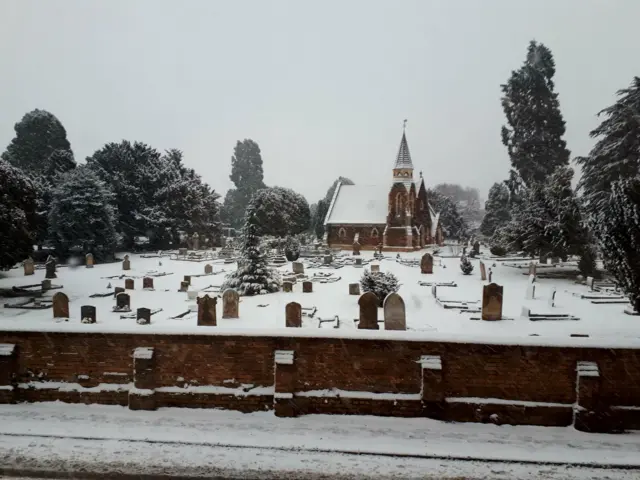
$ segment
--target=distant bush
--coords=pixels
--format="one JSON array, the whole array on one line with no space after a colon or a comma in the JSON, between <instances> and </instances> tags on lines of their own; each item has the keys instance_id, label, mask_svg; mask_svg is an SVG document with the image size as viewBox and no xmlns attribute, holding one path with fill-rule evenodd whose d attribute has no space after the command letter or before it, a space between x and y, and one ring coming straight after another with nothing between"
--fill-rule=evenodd
<instances>
[{"instance_id":1,"label":"distant bush","mask_svg":"<svg viewBox=\"0 0 640 480\"><path fill-rule=\"evenodd\" d=\"M499 245L495 245L490 248L490 252L492 255L499 256L503 256L507 253L505 248Z\"/></svg>"},{"instance_id":2,"label":"distant bush","mask_svg":"<svg viewBox=\"0 0 640 480\"><path fill-rule=\"evenodd\" d=\"M464 275L470 275L472 272L474 268L473 264L470 261L466 256L462 256L464 257L461 257L460 265L461 271L462 271Z\"/></svg>"},{"instance_id":3,"label":"distant bush","mask_svg":"<svg viewBox=\"0 0 640 480\"><path fill-rule=\"evenodd\" d=\"M369 270L365 270L361 278L360 283L363 292L371 292L375 293L379 301L379 306L382 306L384 300L388 294L397 292L400 286L397 277L391 273L379 272L370 272Z\"/></svg>"},{"instance_id":4,"label":"distant bush","mask_svg":"<svg viewBox=\"0 0 640 480\"><path fill-rule=\"evenodd\" d=\"M299 258L300 254L300 242L296 238L292 237L288 237L285 242L284 251L286 257L288 261L295 261Z\"/></svg>"}]
</instances>

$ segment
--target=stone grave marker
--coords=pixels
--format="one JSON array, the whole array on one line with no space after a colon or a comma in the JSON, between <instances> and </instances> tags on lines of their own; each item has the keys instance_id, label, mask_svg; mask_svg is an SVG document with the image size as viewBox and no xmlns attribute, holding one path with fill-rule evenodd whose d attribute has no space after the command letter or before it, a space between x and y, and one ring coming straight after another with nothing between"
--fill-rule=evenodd
<instances>
[{"instance_id":1,"label":"stone grave marker","mask_svg":"<svg viewBox=\"0 0 640 480\"><path fill-rule=\"evenodd\" d=\"M433 298L436 298L437 300L437 287L436 285L432 285L431 291Z\"/></svg>"},{"instance_id":2,"label":"stone grave marker","mask_svg":"<svg viewBox=\"0 0 640 480\"><path fill-rule=\"evenodd\" d=\"M554 286L551 293L551 294L548 300L548 306L551 307L555 307L556 288Z\"/></svg>"},{"instance_id":3,"label":"stone grave marker","mask_svg":"<svg viewBox=\"0 0 640 480\"><path fill-rule=\"evenodd\" d=\"M143 289L154 289L154 281L153 277L144 277L143 280Z\"/></svg>"},{"instance_id":4,"label":"stone grave marker","mask_svg":"<svg viewBox=\"0 0 640 480\"><path fill-rule=\"evenodd\" d=\"M223 307L223 311L222 318L239 318L239 294L233 289L228 289L224 290L222 297Z\"/></svg>"},{"instance_id":5,"label":"stone grave marker","mask_svg":"<svg viewBox=\"0 0 640 480\"><path fill-rule=\"evenodd\" d=\"M590 276L587 276L586 280L586 284L590 290L593 290L594 281L594 277Z\"/></svg>"},{"instance_id":6,"label":"stone grave marker","mask_svg":"<svg viewBox=\"0 0 640 480\"><path fill-rule=\"evenodd\" d=\"M529 267L529 275L533 275L535 277L537 273L537 267L535 263L534 262L530 262Z\"/></svg>"},{"instance_id":7,"label":"stone grave marker","mask_svg":"<svg viewBox=\"0 0 640 480\"><path fill-rule=\"evenodd\" d=\"M189 284L190 286L191 284L191 276L189 275L184 275L183 280L185 282Z\"/></svg>"},{"instance_id":8,"label":"stone grave marker","mask_svg":"<svg viewBox=\"0 0 640 480\"><path fill-rule=\"evenodd\" d=\"M133 290L134 288L134 279L130 278L126 279L125 280L125 290Z\"/></svg>"},{"instance_id":9,"label":"stone grave marker","mask_svg":"<svg viewBox=\"0 0 640 480\"><path fill-rule=\"evenodd\" d=\"M41 287L42 291L46 291L51 289L52 286L51 281L52 280L46 279L41 282Z\"/></svg>"},{"instance_id":10,"label":"stone grave marker","mask_svg":"<svg viewBox=\"0 0 640 480\"><path fill-rule=\"evenodd\" d=\"M376 294L372 292L366 292L358 299L359 309L359 320L358 329L372 329L377 330L379 329L378 320L378 308L379 300Z\"/></svg>"},{"instance_id":11,"label":"stone grave marker","mask_svg":"<svg viewBox=\"0 0 640 480\"><path fill-rule=\"evenodd\" d=\"M482 320L502 320L503 293L503 287L494 283L492 283L483 287L482 310L481 316Z\"/></svg>"},{"instance_id":12,"label":"stone grave marker","mask_svg":"<svg viewBox=\"0 0 640 480\"><path fill-rule=\"evenodd\" d=\"M69 299L67 295L62 292L58 292L52 296L53 316L55 318L69 318Z\"/></svg>"},{"instance_id":13,"label":"stone grave marker","mask_svg":"<svg viewBox=\"0 0 640 480\"><path fill-rule=\"evenodd\" d=\"M120 293L124 293L125 291L126 290L122 287L115 287L114 290L114 298Z\"/></svg>"},{"instance_id":14,"label":"stone grave marker","mask_svg":"<svg viewBox=\"0 0 640 480\"><path fill-rule=\"evenodd\" d=\"M480 245L478 241L475 241L473 245L473 253L477 255L480 253Z\"/></svg>"},{"instance_id":15,"label":"stone grave marker","mask_svg":"<svg viewBox=\"0 0 640 480\"><path fill-rule=\"evenodd\" d=\"M357 266L361 266L363 265L362 258L360 257L355 259L355 265Z\"/></svg>"},{"instance_id":16,"label":"stone grave marker","mask_svg":"<svg viewBox=\"0 0 640 480\"><path fill-rule=\"evenodd\" d=\"M199 250L200 248L200 240L199 235L197 232L193 234L192 239L192 248L195 250Z\"/></svg>"},{"instance_id":17,"label":"stone grave marker","mask_svg":"<svg viewBox=\"0 0 640 480\"><path fill-rule=\"evenodd\" d=\"M92 253L87 253L85 256L85 264L86 268L93 268L94 264L94 258Z\"/></svg>"},{"instance_id":18,"label":"stone grave marker","mask_svg":"<svg viewBox=\"0 0 640 480\"><path fill-rule=\"evenodd\" d=\"M352 254L356 256L360 255L361 247L360 243L358 241L354 241L352 245Z\"/></svg>"},{"instance_id":19,"label":"stone grave marker","mask_svg":"<svg viewBox=\"0 0 640 480\"><path fill-rule=\"evenodd\" d=\"M52 279L57 278L56 271L56 260L51 256L49 256L45 264L45 279Z\"/></svg>"},{"instance_id":20,"label":"stone grave marker","mask_svg":"<svg viewBox=\"0 0 640 480\"><path fill-rule=\"evenodd\" d=\"M433 257L430 253L426 253L422 256L420 265L421 267L421 273L424 274L432 274L433 272Z\"/></svg>"},{"instance_id":21,"label":"stone grave marker","mask_svg":"<svg viewBox=\"0 0 640 480\"><path fill-rule=\"evenodd\" d=\"M208 275L213 273L213 269L212 265L208 264L206 264L204 268L204 273Z\"/></svg>"},{"instance_id":22,"label":"stone grave marker","mask_svg":"<svg viewBox=\"0 0 640 480\"><path fill-rule=\"evenodd\" d=\"M282 285L283 285L283 292L288 292L286 293L292 292L293 284L292 282L288 281L284 281Z\"/></svg>"},{"instance_id":23,"label":"stone grave marker","mask_svg":"<svg viewBox=\"0 0 640 480\"><path fill-rule=\"evenodd\" d=\"M294 261L292 264L293 273L296 274L304 274L304 264L301 262Z\"/></svg>"},{"instance_id":24,"label":"stone grave marker","mask_svg":"<svg viewBox=\"0 0 640 480\"><path fill-rule=\"evenodd\" d=\"M85 305L81 307L81 323L86 324L95 324L97 320L96 317L96 306Z\"/></svg>"},{"instance_id":25,"label":"stone grave marker","mask_svg":"<svg viewBox=\"0 0 640 480\"><path fill-rule=\"evenodd\" d=\"M35 265L33 260L30 256L23 262L24 274L25 276L34 275L35 271Z\"/></svg>"},{"instance_id":26,"label":"stone grave marker","mask_svg":"<svg viewBox=\"0 0 640 480\"><path fill-rule=\"evenodd\" d=\"M190 286L188 282L184 281L180 282L180 287L179 291L182 292L187 292L189 287Z\"/></svg>"},{"instance_id":27,"label":"stone grave marker","mask_svg":"<svg viewBox=\"0 0 640 480\"><path fill-rule=\"evenodd\" d=\"M360 295L360 287L359 283L353 283L349 284L349 295Z\"/></svg>"},{"instance_id":28,"label":"stone grave marker","mask_svg":"<svg viewBox=\"0 0 640 480\"><path fill-rule=\"evenodd\" d=\"M390 293L385 299L383 304L384 316L384 322L385 330L406 330L406 315L405 304L401 296L396 293Z\"/></svg>"},{"instance_id":29,"label":"stone grave marker","mask_svg":"<svg viewBox=\"0 0 640 480\"><path fill-rule=\"evenodd\" d=\"M116 306L115 310L118 311L130 311L130 295L124 292L121 292L116 294Z\"/></svg>"},{"instance_id":30,"label":"stone grave marker","mask_svg":"<svg viewBox=\"0 0 640 480\"><path fill-rule=\"evenodd\" d=\"M536 299L535 298L535 284L531 283L529 283L526 290L525 299L530 300Z\"/></svg>"},{"instance_id":31,"label":"stone grave marker","mask_svg":"<svg viewBox=\"0 0 640 480\"><path fill-rule=\"evenodd\" d=\"M302 289L303 293L312 293L313 291L313 283L310 281L304 281L302 284Z\"/></svg>"},{"instance_id":32,"label":"stone grave marker","mask_svg":"<svg viewBox=\"0 0 640 480\"><path fill-rule=\"evenodd\" d=\"M488 274L488 279L489 283L492 283L492 273L493 273L491 268L490 267Z\"/></svg>"},{"instance_id":33,"label":"stone grave marker","mask_svg":"<svg viewBox=\"0 0 640 480\"><path fill-rule=\"evenodd\" d=\"M323 261L324 265L331 265L333 259L331 254L327 254L323 257Z\"/></svg>"},{"instance_id":34,"label":"stone grave marker","mask_svg":"<svg viewBox=\"0 0 640 480\"><path fill-rule=\"evenodd\" d=\"M207 295L198 298L198 305L197 326L217 326L216 308L217 302L217 296L210 297L207 293Z\"/></svg>"},{"instance_id":35,"label":"stone grave marker","mask_svg":"<svg viewBox=\"0 0 640 480\"><path fill-rule=\"evenodd\" d=\"M125 255L122 264L122 269L126 271L131 269L130 264L129 255Z\"/></svg>"},{"instance_id":36,"label":"stone grave marker","mask_svg":"<svg viewBox=\"0 0 640 480\"><path fill-rule=\"evenodd\" d=\"M191 301L197 300L198 294L198 290L191 286L190 285L187 289L187 298L190 302Z\"/></svg>"},{"instance_id":37,"label":"stone grave marker","mask_svg":"<svg viewBox=\"0 0 640 480\"><path fill-rule=\"evenodd\" d=\"M179 248L178 251L178 255L181 256L186 257L188 253L188 249L186 248Z\"/></svg>"},{"instance_id":38,"label":"stone grave marker","mask_svg":"<svg viewBox=\"0 0 640 480\"><path fill-rule=\"evenodd\" d=\"M481 261L479 263L480 267L481 279L482 281L486 281L487 279L486 268L485 264Z\"/></svg>"},{"instance_id":39,"label":"stone grave marker","mask_svg":"<svg viewBox=\"0 0 640 480\"><path fill-rule=\"evenodd\" d=\"M376 273L380 272L380 266L377 264L372 264L371 267L371 273Z\"/></svg>"},{"instance_id":40,"label":"stone grave marker","mask_svg":"<svg viewBox=\"0 0 640 480\"><path fill-rule=\"evenodd\" d=\"M137 309L136 314L136 322L141 325L147 325L151 323L151 311L149 308L141 307Z\"/></svg>"},{"instance_id":41,"label":"stone grave marker","mask_svg":"<svg viewBox=\"0 0 640 480\"><path fill-rule=\"evenodd\" d=\"M296 302L291 302L286 305L285 309L286 323L286 327L299 328L302 326L302 309L300 304Z\"/></svg>"}]
</instances>

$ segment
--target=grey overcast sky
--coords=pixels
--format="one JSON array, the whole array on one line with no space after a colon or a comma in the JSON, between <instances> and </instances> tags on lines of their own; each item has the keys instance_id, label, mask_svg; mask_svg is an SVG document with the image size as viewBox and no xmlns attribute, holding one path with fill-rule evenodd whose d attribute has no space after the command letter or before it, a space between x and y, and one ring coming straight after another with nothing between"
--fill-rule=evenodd
<instances>
[{"instance_id":1,"label":"grey overcast sky","mask_svg":"<svg viewBox=\"0 0 640 480\"><path fill-rule=\"evenodd\" d=\"M268 0L108 0L0 0L0 149L13 138L13 124L34 107L51 111L64 123L77 160L81 161L105 143L123 139L143 141L159 149L178 148L184 151L186 164L196 169L220 194L229 189L230 158L237 139L252 138L262 147L266 184L291 187L315 202L340 174L364 185L389 181L405 117L408 121L407 135L416 171L422 168L427 183L454 182L479 188L483 197L493 182L505 179L510 164L499 135L504 119L500 105L500 85L524 60L528 41L535 38L550 47L557 63L556 85L567 126L567 140L573 156L587 153L592 144L587 133L598 123L595 114L615 100L615 91L628 85L634 75L639 75L640 43L637 34L640 0Z\"/></svg>"}]
</instances>

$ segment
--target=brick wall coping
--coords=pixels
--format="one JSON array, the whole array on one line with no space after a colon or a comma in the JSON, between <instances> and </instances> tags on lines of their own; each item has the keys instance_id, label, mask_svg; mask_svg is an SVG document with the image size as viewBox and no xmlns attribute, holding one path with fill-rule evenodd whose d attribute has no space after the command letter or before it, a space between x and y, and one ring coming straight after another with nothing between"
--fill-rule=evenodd
<instances>
[{"instance_id":1,"label":"brick wall coping","mask_svg":"<svg viewBox=\"0 0 640 480\"><path fill-rule=\"evenodd\" d=\"M468 344L516 346L615 349L640 349L640 338L624 338L612 340L595 337L544 337L540 336L530 337L506 336L502 337L490 336L483 337L434 332L394 331L373 331L361 330L340 332L332 329L324 331L316 328L245 329L214 327L186 327L183 331L167 330L155 330L149 326L133 325L131 329L94 329L92 325L79 324L81 325L69 325L62 329L57 325L36 330L27 328L0 329L0 340L12 336L20 336L26 333L68 334L81 336L92 335L133 335L146 336L163 335L191 337L203 337L210 336L231 337L313 338L382 341L422 342Z\"/></svg>"}]
</instances>

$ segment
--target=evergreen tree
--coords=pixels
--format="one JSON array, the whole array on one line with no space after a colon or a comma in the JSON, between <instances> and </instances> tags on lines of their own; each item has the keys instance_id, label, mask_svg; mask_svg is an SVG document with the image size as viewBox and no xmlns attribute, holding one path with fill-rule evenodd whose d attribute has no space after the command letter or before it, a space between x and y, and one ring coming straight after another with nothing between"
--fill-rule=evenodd
<instances>
[{"instance_id":1,"label":"evergreen tree","mask_svg":"<svg viewBox=\"0 0 640 480\"><path fill-rule=\"evenodd\" d=\"M433 190L427 190L427 198L434 210L440 214L440 219L439 221L442 226L443 233L446 238L463 239L469 237L468 226L457 210L457 206L453 200Z\"/></svg>"},{"instance_id":2,"label":"evergreen tree","mask_svg":"<svg viewBox=\"0 0 640 480\"><path fill-rule=\"evenodd\" d=\"M472 272L474 268L473 264L471 262L467 257L463 255L461 258L460 263L460 268L464 275L470 275Z\"/></svg>"},{"instance_id":3,"label":"evergreen tree","mask_svg":"<svg viewBox=\"0 0 640 480\"><path fill-rule=\"evenodd\" d=\"M48 179L52 179L57 175L65 173L75 168L76 164L72 150L62 149L58 149L53 151L46 161L43 170L44 176Z\"/></svg>"},{"instance_id":4,"label":"evergreen tree","mask_svg":"<svg viewBox=\"0 0 640 480\"><path fill-rule=\"evenodd\" d=\"M73 251L93 254L96 258L105 259L111 259L118 242L115 226L115 213L111 204L112 194L104 183L85 166L68 172L62 177L59 185L53 189L51 207L49 214L49 225L51 238L57 253L64 256Z\"/></svg>"},{"instance_id":5,"label":"evergreen tree","mask_svg":"<svg viewBox=\"0 0 640 480\"><path fill-rule=\"evenodd\" d=\"M322 238L324 234L324 222L328 213L329 203L323 199L318 202L315 214L313 221L314 227L314 232L317 238Z\"/></svg>"},{"instance_id":6,"label":"evergreen tree","mask_svg":"<svg viewBox=\"0 0 640 480\"><path fill-rule=\"evenodd\" d=\"M401 288L397 278L393 273L387 272L370 272L369 270L365 270L360 280L360 284L363 292L374 292L378 298L379 306L382 306L385 298L391 293L395 293Z\"/></svg>"},{"instance_id":7,"label":"evergreen tree","mask_svg":"<svg viewBox=\"0 0 640 480\"><path fill-rule=\"evenodd\" d=\"M255 204L255 214L259 235L270 235L284 237L288 235L295 235L303 232L308 229L310 220L308 203L304 197L290 189L279 187L271 187L259 190L253 197L251 202Z\"/></svg>"},{"instance_id":8,"label":"evergreen tree","mask_svg":"<svg viewBox=\"0 0 640 480\"><path fill-rule=\"evenodd\" d=\"M33 242L31 230L36 210L36 189L28 177L20 170L16 168L0 158L0 209L0 269L8 269L29 256L32 251Z\"/></svg>"},{"instance_id":9,"label":"evergreen tree","mask_svg":"<svg viewBox=\"0 0 640 480\"><path fill-rule=\"evenodd\" d=\"M611 195L605 196L601 204L608 214L602 216L596 227L596 233L602 253L605 267L614 277L619 285L627 295L637 311L640 311L640 257L638 253L640 249L640 180L636 177L612 182Z\"/></svg>"},{"instance_id":10,"label":"evergreen tree","mask_svg":"<svg viewBox=\"0 0 640 480\"><path fill-rule=\"evenodd\" d=\"M619 98L616 103L598 113L606 117L599 126L590 133L591 138L598 138L597 142L587 157L583 157L576 159L582 168L582 175L578 187L583 189L585 202L588 210L593 216L604 211L603 205L608 202L612 183L618 180L635 177L640 174L640 77L634 77L630 87L617 92Z\"/></svg>"},{"instance_id":11,"label":"evergreen tree","mask_svg":"<svg viewBox=\"0 0 640 480\"><path fill-rule=\"evenodd\" d=\"M511 217L509 209L509 191L504 183L494 183L489 192L487 201L485 203L485 215L480 226L480 230L483 235L490 237L494 235L495 231L508 223Z\"/></svg>"},{"instance_id":12,"label":"evergreen tree","mask_svg":"<svg viewBox=\"0 0 640 480\"><path fill-rule=\"evenodd\" d=\"M523 187L530 187L537 183L542 183L559 167L568 166L570 153L563 138L565 131L565 124L559 107L558 94L554 92L553 78L555 73L555 64L551 51L543 44L531 41L529 45L526 60L521 68L513 72L506 84L502 85L502 105L507 121L507 126L502 126L502 140L508 151L512 166L510 178L507 182L511 191L516 194Z\"/></svg>"},{"instance_id":13,"label":"evergreen tree","mask_svg":"<svg viewBox=\"0 0 640 480\"><path fill-rule=\"evenodd\" d=\"M2 156L3 159L29 173L44 174L48 159L58 149L70 151L70 145L67 139L66 131L60 121L52 114L44 110L36 109L24 115L20 122L16 123L14 127L16 134Z\"/></svg>"},{"instance_id":14,"label":"evergreen tree","mask_svg":"<svg viewBox=\"0 0 640 480\"><path fill-rule=\"evenodd\" d=\"M226 277L221 289L233 288L241 295L254 295L262 293L273 293L278 291L280 287L280 281L278 273L268 267L266 257L260 250L260 239L258 233L258 220L256 214L257 204L253 201L247 206L242 236L241 258L238 262L238 269Z\"/></svg>"}]
</instances>

